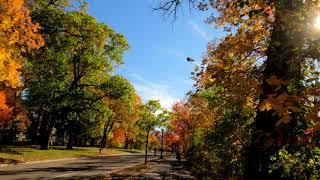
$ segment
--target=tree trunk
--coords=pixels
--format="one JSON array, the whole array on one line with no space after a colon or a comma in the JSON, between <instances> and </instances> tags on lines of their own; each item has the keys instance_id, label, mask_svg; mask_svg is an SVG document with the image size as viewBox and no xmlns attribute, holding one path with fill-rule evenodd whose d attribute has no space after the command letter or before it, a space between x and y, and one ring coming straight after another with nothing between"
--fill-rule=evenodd
<instances>
[{"instance_id":1,"label":"tree trunk","mask_svg":"<svg viewBox=\"0 0 320 180\"><path fill-rule=\"evenodd\" d=\"M107 128L105 126L103 133L102 140L101 138L100 151L99 149L101 155L103 149L106 145L107 132Z\"/></svg>"},{"instance_id":2,"label":"tree trunk","mask_svg":"<svg viewBox=\"0 0 320 180\"><path fill-rule=\"evenodd\" d=\"M125 149L128 149L129 138L127 133L125 133Z\"/></svg>"},{"instance_id":3,"label":"tree trunk","mask_svg":"<svg viewBox=\"0 0 320 180\"><path fill-rule=\"evenodd\" d=\"M11 127L9 131L9 132L8 136L9 134L8 141L9 139L9 144L15 144L16 139L16 135L14 123L14 119L11 119Z\"/></svg>"},{"instance_id":4,"label":"tree trunk","mask_svg":"<svg viewBox=\"0 0 320 180\"><path fill-rule=\"evenodd\" d=\"M134 139L133 137L130 141L130 149L133 149L133 143Z\"/></svg>"},{"instance_id":5,"label":"tree trunk","mask_svg":"<svg viewBox=\"0 0 320 180\"><path fill-rule=\"evenodd\" d=\"M90 146L93 147L95 146L95 138L90 138Z\"/></svg>"},{"instance_id":6,"label":"tree trunk","mask_svg":"<svg viewBox=\"0 0 320 180\"><path fill-rule=\"evenodd\" d=\"M296 6L293 5L293 1L288 0L281 3L283 5L276 5L276 12L274 25L270 43L267 52L266 66L263 75L263 82L261 86L262 92L260 96L260 103L262 102L270 96L275 97L275 98L284 93L290 95L294 95L288 91L288 84L282 84L281 87L269 84L267 81L270 77L274 76L278 79L287 82L296 78L300 73L300 64L302 60L297 51L301 49L303 45L302 35L289 26L290 22L286 17L286 12L291 12L295 10ZM258 111L255 120L255 127L251 145L248 149L248 165L245 179L261 179L280 178L280 174L274 174L270 175L268 172L268 168L270 160L270 156L275 154L286 142L287 133L284 127L276 124L282 118L276 115L274 110L264 111Z\"/></svg>"},{"instance_id":7,"label":"tree trunk","mask_svg":"<svg viewBox=\"0 0 320 180\"><path fill-rule=\"evenodd\" d=\"M49 144L51 139L51 135L53 127L53 123L51 122L51 118L48 116L44 116L41 122L40 133L39 137L40 147L41 150L48 150L49 148Z\"/></svg>"},{"instance_id":8,"label":"tree trunk","mask_svg":"<svg viewBox=\"0 0 320 180\"><path fill-rule=\"evenodd\" d=\"M37 133L39 132L39 117L35 118L33 117L29 117L32 118L30 127L28 129L28 135L30 139L30 144L39 144L39 142L38 138L39 138Z\"/></svg>"},{"instance_id":9,"label":"tree trunk","mask_svg":"<svg viewBox=\"0 0 320 180\"><path fill-rule=\"evenodd\" d=\"M111 119L109 119L109 120L105 122L103 134L100 147L100 154L105 146L106 146L107 138L108 135L112 129L115 123L115 121ZM110 118L112 118L111 116Z\"/></svg>"},{"instance_id":10,"label":"tree trunk","mask_svg":"<svg viewBox=\"0 0 320 180\"><path fill-rule=\"evenodd\" d=\"M147 164L147 160L148 152L147 154L148 150L148 144L149 130L146 135L146 139L145 152L145 164Z\"/></svg>"},{"instance_id":11,"label":"tree trunk","mask_svg":"<svg viewBox=\"0 0 320 180\"><path fill-rule=\"evenodd\" d=\"M62 146L66 146L67 133L68 132L64 130L61 144Z\"/></svg>"},{"instance_id":12,"label":"tree trunk","mask_svg":"<svg viewBox=\"0 0 320 180\"><path fill-rule=\"evenodd\" d=\"M49 149L49 145L51 137L49 136L51 136L51 132L47 132L47 131L43 133L41 133L43 134L39 136L40 145L40 149L43 150L47 150Z\"/></svg>"},{"instance_id":13,"label":"tree trunk","mask_svg":"<svg viewBox=\"0 0 320 180\"><path fill-rule=\"evenodd\" d=\"M87 147L87 136L86 136L82 138L81 141L81 146L85 147L86 145Z\"/></svg>"},{"instance_id":14,"label":"tree trunk","mask_svg":"<svg viewBox=\"0 0 320 180\"><path fill-rule=\"evenodd\" d=\"M68 124L67 128L68 132L68 139L66 149L70 149L69 150L73 149L73 148L75 141L75 131L74 133L75 129L75 122L71 121Z\"/></svg>"},{"instance_id":15,"label":"tree trunk","mask_svg":"<svg viewBox=\"0 0 320 180\"><path fill-rule=\"evenodd\" d=\"M69 127L69 131L68 135L69 133L68 140L67 144L66 149L71 150L73 149L74 140L74 136L73 132L72 127Z\"/></svg>"}]
</instances>

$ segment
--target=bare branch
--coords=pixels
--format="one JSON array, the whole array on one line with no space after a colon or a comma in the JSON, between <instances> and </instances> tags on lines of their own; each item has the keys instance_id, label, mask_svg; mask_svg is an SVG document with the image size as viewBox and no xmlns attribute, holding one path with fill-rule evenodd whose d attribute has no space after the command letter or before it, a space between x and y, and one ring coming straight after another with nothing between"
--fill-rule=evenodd
<instances>
[{"instance_id":1,"label":"bare branch","mask_svg":"<svg viewBox=\"0 0 320 180\"><path fill-rule=\"evenodd\" d=\"M203 11L208 10L208 3L212 0L161 0L159 6L155 8L152 9L155 11L161 11L163 16L167 18L168 18L172 17L174 22L176 20L179 8L180 8L184 5L182 4L188 3L188 5L185 5L189 7L190 14L192 9L197 9Z\"/></svg>"},{"instance_id":2,"label":"bare branch","mask_svg":"<svg viewBox=\"0 0 320 180\"><path fill-rule=\"evenodd\" d=\"M158 7L154 8L153 9L153 10L158 11L162 11L162 15L168 18L172 16L173 16L173 22L176 19L177 15L178 8L181 6L182 2L182 0L163 0L165 1L161 1Z\"/></svg>"}]
</instances>

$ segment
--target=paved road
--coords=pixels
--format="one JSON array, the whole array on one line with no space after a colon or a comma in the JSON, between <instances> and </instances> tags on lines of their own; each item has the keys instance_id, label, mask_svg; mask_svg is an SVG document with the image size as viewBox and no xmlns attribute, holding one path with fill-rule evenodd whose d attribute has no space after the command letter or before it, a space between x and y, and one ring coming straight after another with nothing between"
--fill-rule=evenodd
<instances>
[{"instance_id":1,"label":"paved road","mask_svg":"<svg viewBox=\"0 0 320 180\"><path fill-rule=\"evenodd\" d=\"M35 179L39 180L58 179L91 179L88 177L96 177L100 175L105 175L114 171L122 169L126 167L144 162L144 155L140 154L120 155L115 156L95 157L85 157L78 159L64 161L60 161L34 164L14 165L9 166L0 168L0 180L14 180ZM152 156L148 157L151 158Z\"/></svg>"},{"instance_id":2,"label":"paved road","mask_svg":"<svg viewBox=\"0 0 320 180\"><path fill-rule=\"evenodd\" d=\"M160 160L160 159L150 162L148 168L144 168L142 169L138 168L132 169L126 169L125 171L121 171L114 173L110 175L112 180L133 179L142 179L155 180L164 179L185 180L187 179L194 180L196 179L189 170L189 169L184 158L179 164L177 161L175 155L170 155L172 156L166 156L164 159Z\"/></svg>"}]
</instances>

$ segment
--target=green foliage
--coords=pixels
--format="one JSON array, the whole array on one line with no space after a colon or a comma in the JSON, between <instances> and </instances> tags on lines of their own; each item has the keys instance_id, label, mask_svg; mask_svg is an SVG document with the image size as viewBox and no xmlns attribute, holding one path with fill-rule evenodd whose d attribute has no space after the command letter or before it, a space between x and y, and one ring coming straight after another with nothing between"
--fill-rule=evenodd
<instances>
[{"instance_id":1,"label":"green foliage","mask_svg":"<svg viewBox=\"0 0 320 180\"><path fill-rule=\"evenodd\" d=\"M129 103L133 103L134 97L133 98L134 93L134 89L131 83L126 79L119 75L117 75L109 78L107 82L102 84L100 86L106 94L110 99L116 99L125 101Z\"/></svg>"},{"instance_id":2,"label":"green foliage","mask_svg":"<svg viewBox=\"0 0 320 180\"><path fill-rule=\"evenodd\" d=\"M41 26L41 33L45 39L45 46L28 54L28 62L23 74L26 86L25 101L29 108L34 123L46 124L45 131L48 135L53 127L59 128L63 131L68 131L70 141L74 138L81 136L93 135L92 128L100 127L101 120L110 118L114 113L105 102L111 100L120 100L126 103L129 111L132 105L134 90L131 84L124 78L118 75L113 77L111 74L115 67L123 63L122 57L129 47L124 36L114 31L107 25L99 22L93 17L86 13L84 9L71 8L73 2L63 1L57 1L49 6L47 1L37 1L33 3L31 16L34 21L38 22ZM83 7L81 2L78 7ZM69 8L60 8L64 6ZM41 118L45 116L49 118Z\"/></svg>"},{"instance_id":3,"label":"green foliage","mask_svg":"<svg viewBox=\"0 0 320 180\"><path fill-rule=\"evenodd\" d=\"M173 113L167 110L162 110L162 112L161 113L157 115L158 121L160 121L158 126L163 129L167 129L169 125L169 120L173 118Z\"/></svg>"},{"instance_id":4,"label":"green foliage","mask_svg":"<svg viewBox=\"0 0 320 180\"><path fill-rule=\"evenodd\" d=\"M138 126L144 130L149 133L152 129L161 124L161 122L157 117L156 112L160 110L161 106L159 102L160 101L150 100L147 103L141 106L140 114L140 118L137 122Z\"/></svg>"},{"instance_id":5,"label":"green foliage","mask_svg":"<svg viewBox=\"0 0 320 180\"><path fill-rule=\"evenodd\" d=\"M277 173L281 172L281 177L285 178L296 179L319 179L320 177L319 171L320 165L320 151L319 147L313 147L303 146L296 148L291 148L288 145L280 149L278 153L270 157L272 162L273 162L270 166L269 173L277 172Z\"/></svg>"},{"instance_id":6,"label":"green foliage","mask_svg":"<svg viewBox=\"0 0 320 180\"><path fill-rule=\"evenodd\" d=\"M246 156L245 158L246 149L251 139L252 130L251 125L253 121L253 117L251 113L243 114L240 107L235 105L225 109L225 114L219 119L217 119L214 125L201 132L196 131L193 135L193 146L188 151L187 157L191 164L194 172L200 177L210 178L215 177L214 179L225 179L233 177L239 177L243 176L245 170Z\"/></svg>"}]
</instances>

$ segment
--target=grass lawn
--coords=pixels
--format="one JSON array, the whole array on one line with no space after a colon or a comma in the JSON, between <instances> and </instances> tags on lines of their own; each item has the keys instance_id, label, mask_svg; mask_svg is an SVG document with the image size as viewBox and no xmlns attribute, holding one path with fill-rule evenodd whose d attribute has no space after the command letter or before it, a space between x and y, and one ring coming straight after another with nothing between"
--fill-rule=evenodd
<instances>
[{"instance_id":1,"label":"grass lawn","mask_svg":"<svg viewBox=\"0 0 320 180\"><path fill-rule=\"evenodd\" d=\"M0 163L5 163L24 162L33 161L46 160L66 158L70 158L86 156L96 156L100 155L98 147L76 147L72 150L66 150L65 147L58 146L54 146L49 150L39 150L39 146L9 146L1 147L0 145ZM142 151L134 150L111 149L104 149L101 155L109 155L126 154L138 152Z\"/></svg>"}]
</instances>

